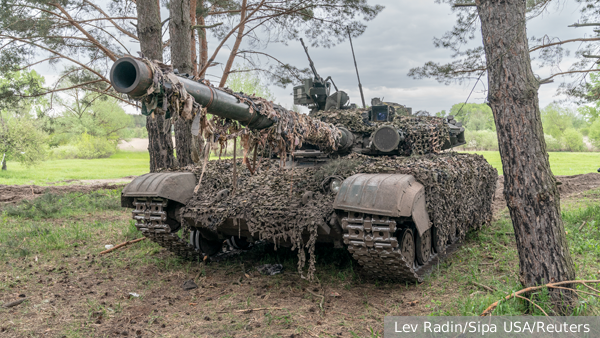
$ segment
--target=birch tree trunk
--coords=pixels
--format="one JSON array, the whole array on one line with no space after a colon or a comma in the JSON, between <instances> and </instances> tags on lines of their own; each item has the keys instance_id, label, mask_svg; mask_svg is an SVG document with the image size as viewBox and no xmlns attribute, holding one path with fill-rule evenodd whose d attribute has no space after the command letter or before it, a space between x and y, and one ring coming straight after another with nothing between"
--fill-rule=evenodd
<instances>
[{"instance_id":1,"label":"birch tree trunk","mask_svg":"<svg viewBox=\"0 0 600 338\"><path fill-rule=\"evenodd\" d=\"M137 0L136 4L137 8L138 26L137 26L141 52L147 58L154 60L163 61L162 54L163 49L162 42L161 30L160 9L158 0ZM150 172L155 172L163 168L167 168L172 167L174 163L172 139L170 129L170 121L164 119L164 115L158 114L151 114L147 119L146 127L148 131L149 144L148 148L150 157Z\"/></svg>"},{"instance_id":2,"label":"birch tree trunk","mask_svg":"<svg viewBox=\"0 0 600 338\"><path fill-rule=\"evenodd\" d=\"M552 282L571 280L575 278L574 265L568 248L561 216L559 193L554 176L551 171L542 128L538 96L539 83L532 71L526 29L526 5L524 0L475 0L481 22L483 42L486 55L488 78L488 100L495 120L504 175L504 193L514 228L520 264L520 282L527 287ZM554 290L551 294L560 311L565 311L572 302L572 295Z\"/></svg>"}]
</instances>

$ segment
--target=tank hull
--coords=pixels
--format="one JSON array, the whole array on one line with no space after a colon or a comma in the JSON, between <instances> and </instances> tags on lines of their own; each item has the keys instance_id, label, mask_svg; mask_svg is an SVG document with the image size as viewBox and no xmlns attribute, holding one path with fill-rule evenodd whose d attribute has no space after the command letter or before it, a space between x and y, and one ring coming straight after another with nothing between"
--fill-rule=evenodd
<instances>
[{"instance_id":1,"label":"tank hull","mask_svg":"<svg viewBox=\"0 0 600 338\"><path fill-rule=\"evenodd\" d=\"M469 154L443 153L435 155L391 158L353 154L316 166L283 170L280 161L263 159L257 164L259 168L253 176L241 161L237 161L237 189L233 188L233 161L209 161L195 194L185 203L174 201L163 202L166 198L157 197L164 206L164 222L179 223L183 229L183 236L177 239L164 227L149 228L152 216L140 217L144 210L134 211L139 229L152 239L179 255L193 259L220 259L241 246L240 242L270 241L279 246L290 246L299 251L308 252L308 271L314 271L314 259L311 255L317 242L332 243L337 247L346 247L358 262L372 275L382 279L421 281L432 267L458 247L468 231L477 230L492 219L491 203L498 173L481 156ZM333 191L331 181L340 179L342 183L339 190ZM202 167L193 171L197 179L201 176ZM141 205L148 210L148 195ZM407 243L412 243L412 253L407 251ZM214 246L223 246L225 250L214 250ZM180 189L195 190L195 185Z\"/></svg>"}]
</instances>

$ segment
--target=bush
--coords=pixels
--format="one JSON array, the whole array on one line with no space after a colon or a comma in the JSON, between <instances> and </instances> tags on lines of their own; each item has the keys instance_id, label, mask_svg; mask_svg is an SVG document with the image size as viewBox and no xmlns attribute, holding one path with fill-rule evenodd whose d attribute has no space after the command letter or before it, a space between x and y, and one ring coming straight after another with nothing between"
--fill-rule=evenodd
<instances>
[{"instance_id":1,"label":"bush","mask_svg":"<svg viewBox=\"0 0 600 338\"><path fill-rule=\"evenodd\" d=\"M560 151L564 149L563 142L559 139L557 139L550 135L546 134L544 134L544 136L546 144L546 151Z\"/></svg>"},{"instance_id":2,"label":"bush","mask_svg":"<svg viewBox=\"0 0 600 338\"><path fill-rule=\"evenodd\" d=\"M496 132L489 130L484 130L472 131L465 129L465 138L467 143L464 147L468 149L481 150L489 150L498 151L498 141Z\"/></svg>"},{"instance_id":3,"label":"bush","mask_svg":"<svg viewBox=\"0 0 600 338\"><path fill-rule=\"evenodd\" d=\"M570 151L575 152L579 151L583 151L585 148L583 141L583 135L578 131L572 128L564 130L563 136L566 148Z\"/></svg>"},{"instance_id":4,"label":"bush","mask_svg":"<svg viewBox=\"0 0 600 338\"><path fill-rule=\"evenodd\" d=\"M588 136L591 141L596 147L600 148L600 119L596 119L592 124L589 129L589 131Z\"/></svg>"},{"instance_id":5,"label":"bush","mask_svg":"<svg viewBox=\"0 0 600 338\"><path fill-rule=\"evenodd\" d=\"M109 157L116 152L116 141L94 136L84 133L72 144L58 147L52 150L52 157L55 159L86 159L105 158Z\"/></svg>"}]
</instances>

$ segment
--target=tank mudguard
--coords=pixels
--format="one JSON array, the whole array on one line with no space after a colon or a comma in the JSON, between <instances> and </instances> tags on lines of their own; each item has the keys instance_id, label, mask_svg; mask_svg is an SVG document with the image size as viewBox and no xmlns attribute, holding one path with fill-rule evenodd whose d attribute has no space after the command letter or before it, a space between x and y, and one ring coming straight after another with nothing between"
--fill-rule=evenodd
<instances>
[{"instance_id":1,"label":"tank mudguard","mask_svg":"<svg viewBox=\"0 0 600 338\"><path fill-rule=\"evenodd\" d=\"M334 209L393 217L412 217L420 236L431 227L425 201L424 186L411 175L399 174L356 174L343 181L334 203Z\"/></svg>"},{"instance_id":2,"label":"tank mudguard","mask_svg":"<svg viewBox=\"0 0 600 338\"><path fill-rule=\"evenodd\" d=\"M164 198L178 202L185 205L193 195L193 192L197 182L194 174L190 172L169 172L165 173L153 173L145 174L134 179L134 180L122 189L121 202L122 207L128 207L133 208L133 199L137 197L157 197Z\"/></svg>"}]
</instances>

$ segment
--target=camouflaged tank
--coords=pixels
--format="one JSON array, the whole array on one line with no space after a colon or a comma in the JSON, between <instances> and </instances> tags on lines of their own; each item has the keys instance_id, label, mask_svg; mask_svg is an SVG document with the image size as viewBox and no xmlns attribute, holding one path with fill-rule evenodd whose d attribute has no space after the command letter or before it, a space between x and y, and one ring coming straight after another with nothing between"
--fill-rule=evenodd
<instances>
[{"instance_id":1,"label":"camouflaged tank","mask_svg":"<svg viewBox=\"0 0 600 338\"><path fill-rule=\"evenodd\" d=\"M463 127L451 117L443 118L413 115L411 109L400 105L373 100L371 107L362 109L348 103L347 94L339 91L330 94L328 82L316 77L293 89L295 102L311 107L310 115L289 111L264 99L213 87L185 76L176 76L170 67L147 60L128 57L117 60L111 71L111 81L115 89L141 101L144 114L167 114L172 117L192 120L193 144L200 160L195 166L170 169L140 176L122 190L122 206L132 208L137 228L147 237L182 257L198 260L215 260L248 248L257 241L269 241L278 246L289 246L298 251L300 273L311 278L314 272L314 249L318 242L330 243L339 248L347 248L369 274L382 279L420 281L439 261L457 248L468 231L476 230L492 219L491 205L498 173L480 155L454 153L451 148L465 143ZM208 153L231 143L241 143L244 155L240 157L208 161Z\"/></svg>"}]
</instances>

